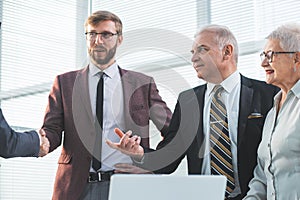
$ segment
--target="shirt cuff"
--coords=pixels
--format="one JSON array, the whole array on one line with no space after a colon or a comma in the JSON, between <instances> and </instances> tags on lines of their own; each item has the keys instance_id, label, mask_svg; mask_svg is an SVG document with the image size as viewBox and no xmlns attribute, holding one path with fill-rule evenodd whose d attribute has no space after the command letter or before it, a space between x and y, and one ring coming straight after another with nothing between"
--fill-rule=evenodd
<instances>
[{"instance_id":1,"label":"shirt cuff","mask_svg":"<svg viewBox=\"0 0 300 200\"><path fill-rule=\"evenodd\" d=\"M39 145L40 147L42 143L42 139L40 134L39 133L39 129L35 130L35 131L37 134L39 138Z\"/></svg>"},{"instance_id":2,"label":"shirt cuff","mask_svg":"<svg viewBox=\"0 0 300 200\"><path fill-rule=\"evenodd\" d=\"M142 156L141 160L137 160L134 158L132 158L133 162L140 165L144 164L144 160L145 156L143 154L143 158Z\"/></svg>"}]
</instances>

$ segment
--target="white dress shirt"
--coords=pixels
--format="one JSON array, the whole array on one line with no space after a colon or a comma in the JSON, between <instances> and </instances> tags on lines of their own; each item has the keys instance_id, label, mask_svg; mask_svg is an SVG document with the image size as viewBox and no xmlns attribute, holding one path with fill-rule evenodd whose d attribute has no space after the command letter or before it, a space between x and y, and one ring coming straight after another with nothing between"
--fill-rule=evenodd
<instances>
[{"instance_id":1,"label":"white dress shirt","mask_svg":"<svg viewBox=\"0 0 300 200\"><path fill-rule=\"evenodd\" d=\"M300 80L299 80L288 93L286 99L278 113L276 114L282 94L281 90L274 98L274 106L269 112L266 118L263 130L263 137L258 149L258 164L254 171L254 177L249 184L250 189L244 199L251 200L261 200L265 199L272 200L300 200L300 185L299 187L300 179Z\"/></svg>"},{"instance_id":2,"label":"white dress shirt","mask_svg":"<svg viewBox=\"0 0 300 200\"><path fill-rule=\"evenodd\" d=\"M235 182L235 190L231 193L230 197L233 197L241 193L239 184L237 162L237 140L238 118L239 110L240 90L241 84L240 75L238 71L237 71L232 74L220 84L224 89L224 90L221 94L223 100L227 110L228 124L229 131L229 135L231 142L231 148L233 165ZM212 97L213 96L212 91L215 85L216 84L208 83L207 88L205 95L205 101L203 113L203 121L205 140L205 150L202 168L202 174L211 175L210 156L210 144L209 140L210 126L210 109L211 105Z\"/></svg>"},{"instance_id":3,"label":"white dress shirt","mask_svg":"<svg viewBox=\"0 0 300 200\"><path fill-rule=\"evenodd\" d=\"M108 139L114 142L119 142L120 138L114 132L114 128L119 128L123 131L125 129L124 114L124 98L122 85L121 81L121 77L119 71L117 63L116 62L103 71L105 74L103 75L104 81L103 108L103 122L102 143L101 166L101 171L106 171L114 169L114 165L117 163L133 163L130 157L116 150L111 148L106 144L105 140ZM100 77L99 76L100 69L91 63L89 65L89 91L91 103L91 106L94 118L96 119L96 105L97 85Z\"/></svg>"}]
</instances>

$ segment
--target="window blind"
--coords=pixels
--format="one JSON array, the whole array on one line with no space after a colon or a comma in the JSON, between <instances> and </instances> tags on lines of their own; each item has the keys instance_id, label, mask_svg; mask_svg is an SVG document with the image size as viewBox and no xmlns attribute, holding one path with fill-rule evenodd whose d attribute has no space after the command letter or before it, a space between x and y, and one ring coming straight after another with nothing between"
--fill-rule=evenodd
<instances>
[{"instance_id":1,"label":"window blind","mask_svg":"<svg viewBox=\"0 0 300 200\"><path fill-rule=\"evenodd\" d=\"M86 60L86 54L84 30L83 25L88 13L88 8L87 1L65 0L55 0L51 1L43 0L22 0L18 1L10 0L2 0L0 4L1 28L0 93L0 98L1 108L8 123L18 130L22 131L30 129L37 129L41 127L46 106L49 92L55 76L66 71L73 70L81 67ZM51 199L52 191L57 164L58 157L60 153L60 149L58 149L44 158L22 158L4 159L0 158L0 199L26 199L35 200Z\"/></svg>"},{"instance_id":2,"label":"window blind","mask_svg":"<svg viewBox=\"0 0 300 200\"><path fill-rule=\"evenodd\" d=\"M118 15L124 23L124 41L118 52L118 62L123 68L136 70L153 76L158 86L161 96L173 110L179 92L204 83L198 79L190 61L190 50L195 32L201 26L209 23L227 25L237 37L240 49L238 68L241 73L249 77L264 80L265 75L260 65L259 53L263 47L266 35L276 27L284 22L297 21L300 17L299 8L300 4L299 0L270 0L266 1L250 0L239 1L233 0L222 1L216 0L164 0L125 1L121 0L93 0L87 1L65 0L28 0L24 1L2 0L0 4L0 19L2 23L0 35L1 54L0 67L0 93L1 107L8 122L16 128L22 130L39 128L42 122L48 94L55 75L84 66L86 62L86 50L83 32L83 25L88 13L98 10L108 10ZM0 199L51 199L54 178L60 149L42 158L28 158L0 159ZM155 128L151 127L152 140L151 144L154 148L160 139ZM177 173L186 173L185 161Z\"/></svg>"}]
</instances>

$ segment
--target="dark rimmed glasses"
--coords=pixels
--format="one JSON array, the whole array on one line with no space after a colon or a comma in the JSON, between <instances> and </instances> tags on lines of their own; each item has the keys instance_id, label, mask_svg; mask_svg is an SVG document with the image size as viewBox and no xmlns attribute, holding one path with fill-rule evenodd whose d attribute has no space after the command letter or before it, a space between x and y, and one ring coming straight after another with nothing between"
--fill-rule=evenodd
<instances>
[{"instance_id":1,"label":"dark rimmed glasses","mask_svg":"<svg viewBox=\"0 0 300 200\"><path fill-rule=\"evenodd\" d=\"M87 40L91 41L95 41L97 37L97 35L100 35L101 39L104 40L108 41L112 40L112 38L116 35L118 35L118 33L104 32L99 33L95 32L87 32L85 33Z\"/></svg>"},{"instance_id":2,"label":"dark rimmed glasses","mask_svg":"<svg viewBox=\"0 0 300 200\"><path fill-rule=\"evenodd\" d=\"M279 52L273 51L269 51L267 52L262 52L260 55L261 60L262 62L267 58L268 63L272 63L274 55L277 54L293 54L297 52Z\"/></svg>"}]
</instances>

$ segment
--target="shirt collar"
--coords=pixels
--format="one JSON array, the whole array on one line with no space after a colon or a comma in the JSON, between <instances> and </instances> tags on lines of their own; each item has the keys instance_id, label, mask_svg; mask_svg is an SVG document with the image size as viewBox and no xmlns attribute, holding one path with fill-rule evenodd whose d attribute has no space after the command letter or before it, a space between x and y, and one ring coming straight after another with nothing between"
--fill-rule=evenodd
<instances>
[{"instance_id":1,"label":"shirt collar","mask_svg":"<svg viewBox=\"0 0 300 200\"><path fill-rule=\"evenodd\" d=\"M106 69L102 71L91 62L90 61L89 68L90 74L93 76L97 76L99 72L103 72L107 75L106 76L111 78L118 74L119 73L118 64L115 62L107 68Z\"/></svg>"},{"instance_id":2,"label":"shirt collar","mask_svg":"<svg viewBox=\"0 0 300 200\"><path fill-rule=\"evenodd\" d=\"M238 71L236 71L233 73L219 84L224 88L224 89L227 93L231 93L231 92L236 86L236 85L240 84L241 80L240 75ZM217 84L209 83L208 81L207 86L207 90L208 94L212 94L211 93L213 89L216 85Z\"/></svg>"},{"instance_id":3,"label":"shirt collar","mask_svg":"<svg viewBox=\"0 0 300 200\"><path fill-rule=\"evenodd\" d=\"M299 99L300 97L300 80L298 80L295 85L291 88L291 92L293 92L295 96Z\"/></svg>"},{"instance_id":4,"label":"shirt collar","mask_svg":"<svg viewBox=\"0 0 300 200\"><path fill-rule=\"evenodd\" d=\"M295 95L299 100L300 98L300 81L299 79L296 83L291 89L288 93L288 95L294 94L292 95ZM282 95L282 90L280 90L274 97L275 106L276 105L278 105L281 99Z\"/></svg>"}]
</instances>

